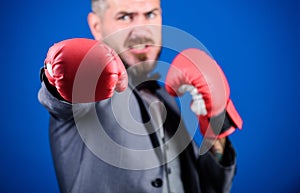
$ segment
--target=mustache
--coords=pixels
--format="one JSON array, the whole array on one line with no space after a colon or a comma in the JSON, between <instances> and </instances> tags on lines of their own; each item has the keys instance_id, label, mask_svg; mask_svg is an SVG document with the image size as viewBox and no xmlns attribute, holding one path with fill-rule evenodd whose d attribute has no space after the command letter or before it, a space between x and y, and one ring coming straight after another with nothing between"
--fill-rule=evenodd
<instances>
[{"instance_id":1,"label":"mustache","mask_svg":"<svg viewBox=\"0 0 300 193\"><path fill-rule=\"evenodd\" d=\"M153 45L156 42L151 38L147 37L143 36L144 37L138 36L140 37L131 37L127 38L127 39L124 44L124 47L130 48L136 45L145 44Z\"/></svg>"}]
</instances>

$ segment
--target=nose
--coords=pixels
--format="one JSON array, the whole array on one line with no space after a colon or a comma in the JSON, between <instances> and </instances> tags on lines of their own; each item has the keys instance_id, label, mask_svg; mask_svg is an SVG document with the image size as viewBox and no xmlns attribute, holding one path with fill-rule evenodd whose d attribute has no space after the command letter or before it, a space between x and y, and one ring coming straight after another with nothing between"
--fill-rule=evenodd
<instances>
[{"instance_id":1,"label":"nose","mask_svg":"<svg viewBox=\"0 0 300 193\"><path fill-rule=\"evenodd\" d=\"M134 39L134 38L141 37L151 37L151 35L150 31L147 26L143 25L138 25L140 26L136 26L133 28L132 29L130 33L130 37Z\"/></svg>"}]
</instances>

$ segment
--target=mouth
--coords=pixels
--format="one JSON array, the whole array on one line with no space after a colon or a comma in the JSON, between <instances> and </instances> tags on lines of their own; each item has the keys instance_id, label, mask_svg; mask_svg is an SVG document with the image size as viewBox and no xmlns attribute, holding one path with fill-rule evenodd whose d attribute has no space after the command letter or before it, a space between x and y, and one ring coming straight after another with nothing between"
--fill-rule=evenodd
<instances>
[{"instance_id":1,"label":"mouth","mask_svg":"<svg viewBox=\"0 0 300 193\"><path fill-rule=\"evenodd\" d=\"M129 51L134 54L144 54L148 52L149 52L149 51L151 47L151 45L145 44L135 44L137 45L133 45L129 46Z\"/></svg>"}]
</instances>

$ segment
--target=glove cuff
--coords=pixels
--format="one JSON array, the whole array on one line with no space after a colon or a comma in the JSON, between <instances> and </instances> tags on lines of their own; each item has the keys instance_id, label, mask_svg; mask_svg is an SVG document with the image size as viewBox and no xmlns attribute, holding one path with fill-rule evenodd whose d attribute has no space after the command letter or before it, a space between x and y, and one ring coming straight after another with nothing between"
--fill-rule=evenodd
<instances>
[{"instance_id":1,"label":"glove cuff","mask_svg":"<svg viewBox=\"0 0 300 193\"><path fill-rule=\"evenodd\" d=\"M226 109L218 115L216 116L211 117L205 116L199 116L200 129L202 134L204 137L213 138L222 138L227 136L233 133L236 129L237 128L241 129L242 127L242 120L239 114L235 108L232 101L230 99L227 104Z\"/></svg>"}]
</instances>

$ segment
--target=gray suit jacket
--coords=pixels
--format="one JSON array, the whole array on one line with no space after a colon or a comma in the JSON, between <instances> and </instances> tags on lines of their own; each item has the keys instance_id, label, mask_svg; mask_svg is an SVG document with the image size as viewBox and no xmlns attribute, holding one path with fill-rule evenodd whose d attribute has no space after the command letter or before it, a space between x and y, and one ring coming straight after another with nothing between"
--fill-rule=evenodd
<instances>
[{"instance_id":1,"label":"gray suit jacket","mask_svg":"<svg viewBox=\"0 0 300 193\"><path fill-rule=\"evenodd\" d=\"M115 93L112 98L95 103L77 104L71 104L60 99L45 79L42 84L38 95L39 101L46 107L50 114L50 144L57 178L61 193L161 193L164 182L165 162L161 149L162 145L157 135L159 131L153 125L145 104L138 91L127 90L121 93ZM233 178L235 174L235 153L229 141L226 146L222 165L218 162L210 152L200 156L183 124L178 107L174 98L167 94L163 87L155 86L149 90L163 102L167 111L163 127L172 140L167 141L168 145L177 145L177 149L173 154L173 158L179 156L180 164L180 174L184 189L186 193L213 193L230 192Z\"/></svg>"}]
</instances>

